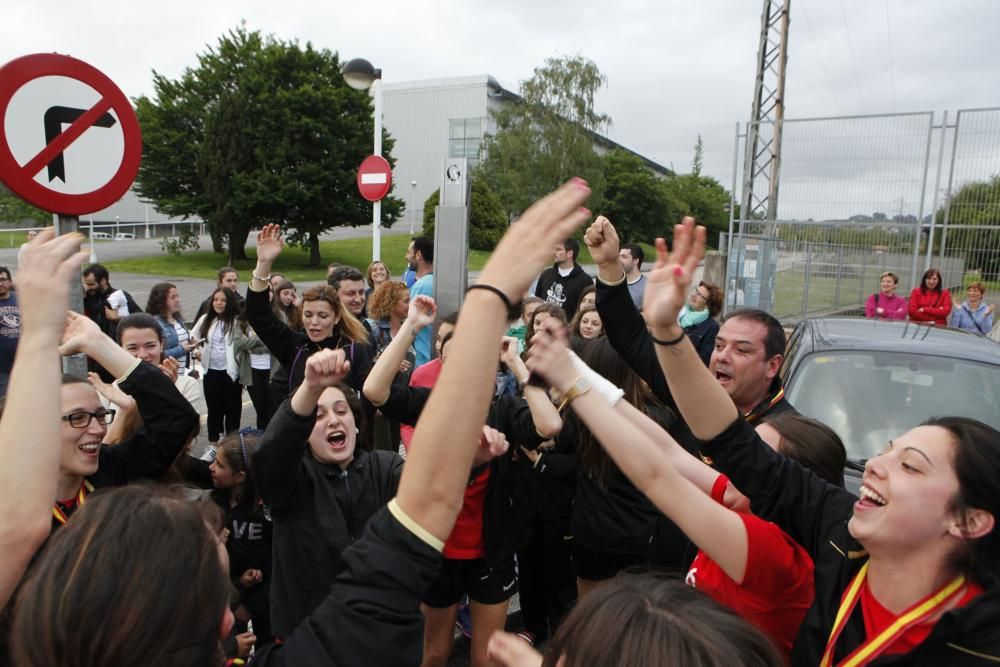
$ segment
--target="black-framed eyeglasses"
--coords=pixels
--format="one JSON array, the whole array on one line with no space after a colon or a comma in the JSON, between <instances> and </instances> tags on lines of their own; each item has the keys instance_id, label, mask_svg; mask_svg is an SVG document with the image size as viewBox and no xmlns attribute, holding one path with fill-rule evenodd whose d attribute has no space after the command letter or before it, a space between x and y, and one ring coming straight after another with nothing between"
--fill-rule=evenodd
<instances>
[{"instance_id":1,"label":"black-framed eyeglasses","mask_svg":"<svg viewBox=\"0 0 1000 667\"><path fill-rule=\"evenodd\" d=\"M93 412L80 411L61 416L61 420L69 422L72 427L77 428L87 428L93 419L97 419L99 423L106 425L111 425L116 414L116 410L110 409L103 409Z\"/></svg>"},{"instance_id":2,"label":"black-framed eyeglasses","mask_svg":"<svg viewBox=\"0 0 1000 667\"><path fill-rule=\"evenodd\" d=\"M699 291L696 290L696 291L692 293L692 296L694 296L698 298L703 301L707 302L708 298L708 297L703 294Z\"/></svg>"}]
</instances>

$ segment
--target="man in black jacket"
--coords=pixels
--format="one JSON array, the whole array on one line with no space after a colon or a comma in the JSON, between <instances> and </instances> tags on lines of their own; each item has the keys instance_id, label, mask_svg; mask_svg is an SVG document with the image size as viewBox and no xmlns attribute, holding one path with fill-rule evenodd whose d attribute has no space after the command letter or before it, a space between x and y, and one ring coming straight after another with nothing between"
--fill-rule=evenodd
<instances>
[{"instance_id":1,"label":"man in black jacket","mask_svg":"<svg viewBox=\"0 0 1000 667\"><path fill-rule=\"evenodd\" d=\"M717 333L715 348L708 367L733 400L740 412L748 422L755 423L768 416L795 410L784 398L784 391L777 373L781 365L786 342L783 328L775 318L763 311L747 309L730 313ZM654 343L642 316L632 301L619 260L619 238L608 218L599 216L586 232L585 241L598 267L597 286L597 306L608 340L625 361L650 387L655 395L677 413L677 407L657 359ZM683 553L686 539L674 524L661 517L654 540L651 559L656 566L685 567L694 552ZM677 418L668 432L687 450L696 454L700 453L700 443L683 419Z\"/></svg>"},{"instance_id":2,"label":"man in black jacket","mask_svg":"<svg viewBox=\"0 0 1000 667\"><path fill-rule=\"evenodd\" d=\"M782 362L786 342L783 327L774 317L760 310L742 309L729 314L724 320L716 338L716 344L708 367L748 421L755 422L764 417L794 410L785 399L778 372ZM619 241L615 229L607 218L599 216L586 233L585 240L598 267L597 288L597 306L608 339L635 372L647 382L656 396L673 408L675 404L656 359L654 344L641 315L632 302L619 261ZM696 442L690 436L679 441L688 448Z\"/></svg>"},{"instance_id":3,"label":"man in black jacket","mask_svg":"<svg viewBox=\"0 0 1000 667\"><path fill-rule=\"evenodd\" d=\"M555 264L540 274L535 291L536 296L563 308L569 321L574 316L584 289L593 284L593 279L576 262L579 251L579 242L573 238L569 238L555 248Z\"/></svg>"}]
</instances>

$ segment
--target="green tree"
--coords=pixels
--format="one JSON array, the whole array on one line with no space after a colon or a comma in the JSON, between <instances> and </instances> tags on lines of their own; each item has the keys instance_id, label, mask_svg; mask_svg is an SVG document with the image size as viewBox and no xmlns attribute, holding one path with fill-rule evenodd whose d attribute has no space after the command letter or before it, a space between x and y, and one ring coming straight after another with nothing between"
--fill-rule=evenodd
<instances>
[{"instance_id":1,"label":"green tree","mask_svg":"<svg viewBox=\"0 0 1000 667\"><path fill-rule=\"evenodd\" d=\"M11 223L17 223L28 220L39 225L51 225L52 215L29 204L14 194L4 185L0 183L0 221Z\"/></svg>"},{"instance_id":2,"label":"green tree","mask_svg":"<svg viewBox=\"0 0 1000 667\"><path fill-rule=\"evenodd\" d=\"M950 209L945 249L946 254L964 256L966 270L978 270L984 279L995 280L1000 278L1000 255L995 251L1000 245L1000 231L988 228L1000 226L1000 175L995 175L986 180L966 183L948 201ZM941 208L935 214L938 228L935 234L935 248L939 252L944 235L943 227L945 210Z\"/></svg>"},{"instance_id":3,"label":"green tree","mask_svg":"<svg viewBox=\"0 0 1000 667\"><path fill-rule=\"evenodd\" d=\"M470 218L469 247L476 250L492 250L506 231L508 224L501 202L484 179L474 174L471 186L469 214ZM434 236L435 210L440 200L440 190L436 190L425 200L423 212L423 234L431 238Z\"/></svg>"},{"instance_id":4,"label":"green tree","mask_svg":"<svg viewBox=\"0 0 1000 667\"><path fill-rule=\"evenodd\" d=\"M698 133L691 168L691 175L696 176L700 176L703 168L703 143L701 135Z\"/></svg>"},{"instance_id":5,"label":"green tree","mask_svg":"<svg viewBox=\"0 0 1000 667\"><path fill-rule=\"evenodd\" d=\"M605 188L603 205L600 211L610 219L623 239L629 242L650 242L658 236L666 234L676 222L689 212L688 205L678 197L665 180L658 179L638 156L623 150L614 150L604 157Z\"/></svg>"},{"instance_id":6,"label":"green tree","mask_svg":"<svg viewBox=\"0 0 1000 667\"><path fill-rule=\"evenodd\" d=\"M216 46L197 56L199 66L187 69L177 81L154 73L154 98L139 97L135 103L144 135L144 158L137 182L140 194L169 215L202 217L208 225L217 253L227 247L230 261L245 257L244 245L251 229L272 222L289 226L289 241L310 247L310 265L320 265L319 234L336 226L369 224L371 207L356 191L355 178L357 167L370 150L373 127L372 108L368 93L348 88L341 75L337 54L239 29L222 36ZM403 201L389 196L382 203L382 223L389 227L402 213ZM383 133L383 153L389 156L393 140Z\"/></svg>"},{"instance_id":7,"label":"green tree","mask_svg":"<svg viewBox=\"0 0 1000 667\"><path fill-rule=\"evenodd\" d=\"M594 150L595 139L605 134L611 123L610 116L594 111L594 96L607 81L594 62L580 56L548 59L544 65L535 69L532 78L522 83L520 100L503 106L499 111L491 112L497 133L485 137L487 158L482 165L483 173L509 216L517 216L533 202L571 177L580 176L588 181L593 193L590 205L596 208L600 203L604 187L602 159Z\"/></svg>"},{"instance_id":8,"label":"green tree","mask_svg":"<svg viewBox=\"0 0 1000 667\"><path fill-rule=\"evenodd\" d=\"M675 198L687 204L688 214L695 217L698 223L706 227L708 246L717 247L720 232L728 232L730 196L729 192L714 178L707 176L696 176L692 174L684 174L668 180L666 186Z\"/></svg>"}]
</instances>

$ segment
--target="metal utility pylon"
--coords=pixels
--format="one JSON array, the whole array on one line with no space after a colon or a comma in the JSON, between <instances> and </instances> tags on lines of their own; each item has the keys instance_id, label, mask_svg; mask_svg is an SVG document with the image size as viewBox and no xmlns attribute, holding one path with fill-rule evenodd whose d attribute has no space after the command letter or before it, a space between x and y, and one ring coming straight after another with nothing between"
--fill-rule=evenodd
<instances>
[{"instance_id":1,"label":"metal utility pylon","mask_svg":"<svg viewBox=\"0 0 1000 667\"><path fill-rule=\"evenodd\" d=\"M784 92L790 0L764 0L763 4L755 86L751 116L747 133L740 218L744 220L761 219L775 221L777 212L782 124L784 112ZM766 180L766 188L754 189L760 175Z\"/></svg>"},{"instance_id":2,"label":"metal utility pylon","mask_svg":"<svg viewBox=\"0 0 1000 667\"><path fill-rule=\"evenodd\" d=\"M769 312L773 309L777 264L777 213L782 129L784 110L784 85L786 66L790 0L764 0L763 5L755 84L751 117L747 128L739 229L740 242L732 266L754 267L747 272L738 288L744 291L745 304ZM762 229L747 230L757 239L752 240L745 236L745 227L752 221L763 221Z\"/></svg>"}]
</instances>

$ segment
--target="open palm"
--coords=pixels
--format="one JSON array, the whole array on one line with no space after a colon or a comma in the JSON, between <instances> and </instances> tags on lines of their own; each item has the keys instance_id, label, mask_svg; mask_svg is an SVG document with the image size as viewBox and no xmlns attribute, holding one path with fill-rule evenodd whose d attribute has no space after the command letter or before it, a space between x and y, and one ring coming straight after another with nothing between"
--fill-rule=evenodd
<instances>
[{"instance_id":1,"label":"open palm","mask_svg":"<svg viewBox=\"0 0 1000 667\"><path fill-rule=\"evenodd\" d=\"M271 262L275 261L280 255L284 246L280 226L276 224L268 224L257 235L257 256L259 261Z\"/></svg>"},{"instance_id":2,"label":"open palm","mask_svg":"<svg viewBox=\"0 0 1000 667\"><path fill-rule=\"evenodd\" d=\"M647 276L647 283L643 304L643 314L648 324L653 327L666 327L676 324L680 310L685 302L687 293L695 270L704 256L706 232L703 226L695 226L693 218L687 217L674 230L673 249L669 252L663 238L656 239L657 258L653 269Z\"/></svg>"}]
</instances>

